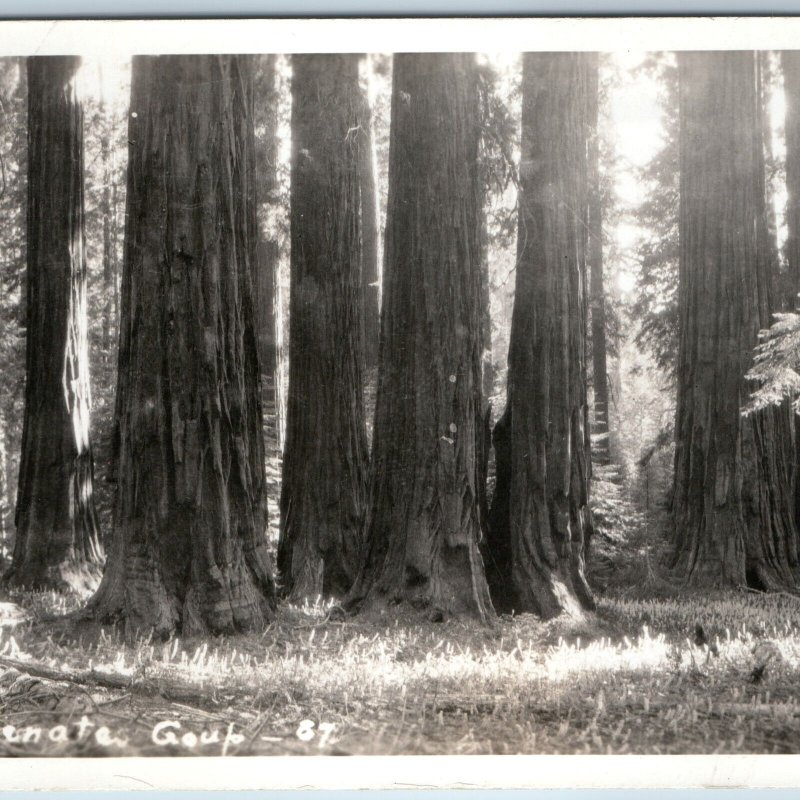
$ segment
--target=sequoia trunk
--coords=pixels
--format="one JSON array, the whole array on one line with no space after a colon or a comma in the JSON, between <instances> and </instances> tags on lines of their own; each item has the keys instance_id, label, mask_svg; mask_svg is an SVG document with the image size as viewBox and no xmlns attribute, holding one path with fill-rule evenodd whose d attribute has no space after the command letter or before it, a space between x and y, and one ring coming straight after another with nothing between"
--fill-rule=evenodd
<instances>
[{"instance_id":1,"label":"sequoia trunk","mask_svg":"<svg viewBox=\"0 0 800 800\"><path fill-rule=\"evenodd\" d=\"M25 408L15 521L16 537L12 565L6 576L8 583L40 589L72 590L83 594L97 587L103 558L93 497L93 465L89 426L90 398L88 363L86 272L84 244L82 105L76 91L76 74L81 60L76 57L33 57L28 59L28 156L26 370Z\"/></svg>"},{"instance_id":2,"label":"sequoia trunk","mask_svg":"<svg viewBox=\"0 0 800 800\"><path fill-rule=\"evenodd\" d=\"M798 296L800 292L800 51L783 51L780 56L783 70L786 105L785 131L786 143L786 186L788 196L786 210L787 237L785 251L789 273L787 283L789 290L785 299L788 310L797 312L800 307ZM800 426L795 416L794 459L794 506L795 524L800 526Z\"/></svg>"},{"instance_id":3,"label":"sequoia trunk","mask_svg":"<svg viewBox=\"0 0 800 800\"><path fill-rule=\"evenodd\" d=\"M129 131L128 202L123 278L118 391L118 481L112 553L93 607L100 616L121 615L133 629L153 629L157 635L231 632L259 628L271 617L274 591L266 538L266 503L256 331L251 278L257 245L253 170L252 65L249 57L214 56L134 57Z\"/></svg>"},{"instance_id":4,"label":"sequoia trunk","mask_svg":"<svg viewBox=\"0 0 800 800\"><path fill-rule=\"evenodd\" d=\"M470 614L485 619L492 611L480 553L479 462L481 427L481 178L478 161L479 111L476 65L472 54L402 54L394 59L388 206L379 363L379 378L365 565L351 598L369 607L405 602L439 620L447 614Z\"/></svg>"},{"instance_id":5,"label":"sequoia trunk","mask_svg":"<svg viewBox=\"0 0 800 800\"><path fill-rule=\"evenodd\" d=\"M344 595L352 585L357 571L367 486L367 450L363 395L363 308L360 282L361 258L359 151L368 144L360 132L362 105L358 82L358 55L306 55L293 57L290 340L289 398L281 500L281 528L278 563L282 586L295 599Z\"/></svg>"},{"instance_id":6,"label":"sequoia trunk","mask_svg":"<svg viewBox=\"0 0 800 800\"><path fill-rule=\"evenodd\" d=\"M739 412L750 391L744 376L751 364L759 329L769 326L771 272L765 213L763 149L756 55L751 52L690 53L678 55L680 78L680 239L678 400L677 404L674 508L675 522L673 565L689 583L706 587L745 586L768 590L791 587L797 558L797 535L791 507L789 477L780 440L789 436L783 409L771 409L744 419Z\"/></svg>"},{"instance_id":7,"label":"sequoia trunk","mask_svg":"<svg viewBox=\"0 0 800 800\"><path fill-rule=\"evenodd\" d=\"M497 481L486 551L496 557L489 581L497 609L536 613L547 619L565 610L574 613L595 607L584 574L585 544L591 522L588 502L590 457L586 434L586 278L587 108L588 58L582 54L537 53L524 55L523 70L521 181L516 283L509 355L507 407L495 430Z\"/></svg>"}]
</instances>

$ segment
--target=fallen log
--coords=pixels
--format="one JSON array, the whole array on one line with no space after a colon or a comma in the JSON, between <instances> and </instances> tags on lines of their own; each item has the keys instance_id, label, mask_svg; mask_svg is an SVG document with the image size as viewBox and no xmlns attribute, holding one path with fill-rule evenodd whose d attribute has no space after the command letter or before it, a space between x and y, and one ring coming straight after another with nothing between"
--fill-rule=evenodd
<instances>
[{"instance_id":1,"label":"fallen log","mask_svg":"<svg viewBox=\"0 0 800 800\"><path fill-rule=\"evenodd\" d=\"M223 705L206 692L194 690L165 679L149 680L139 676L124 676L92 669L78 671L59 669L23 660L0 656L0 665L26 673L33 677L59 682L70 683L80 686L92 686L130 693L146 697L159 697L169 702L177 702L201 708L208 707L217 708Z\"/></svg>"}]
</instances>

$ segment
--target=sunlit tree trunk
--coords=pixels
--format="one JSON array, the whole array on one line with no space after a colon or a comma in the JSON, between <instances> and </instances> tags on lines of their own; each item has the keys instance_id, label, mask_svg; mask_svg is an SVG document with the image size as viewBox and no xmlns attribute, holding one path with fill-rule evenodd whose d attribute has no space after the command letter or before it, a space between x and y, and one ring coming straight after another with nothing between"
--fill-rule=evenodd
<instances>
[{"instance_id":1,"label":"sunlit tree trunk","mask_svg":"<svg viewBox=\"0 0 800 800\"><path fill-rule=\"evenodd\" d=\"M89 432L90 396L89 392L85 254L84 250L82 105L76 91L77 57L37 57L28 59L28 236L26 371L25 410L15 522L16 536L12 565L5 578L10 584L84 592L95 588L103 559L93 498L93 466Z\"/></svg>"},{"instance_id":2,"label":"sunlit tree trunk","mask_svg":"<svg viewBox=\"0 0 800 800\"><path fill-rule=\"evenodd\" d=\"M359 129L363 106L358 86L358 55L293 56L292 104L291 276L289 397L281 499L281 531L278 560L282 586L294 599L344 595L351 586L357 572L367 486L367 451L363 396L363 297L360 284L361 258L359 150L368 144Z\"/></svg>"},{"instance_id":3,"label":"sunlit tree trunk","mask_svg":"<svg viewBox=\"0 0 800 800\"><path fill-rule=\"evenodd\" d=\"M91 609L99 616L123 616L133 629L152 629L157 635L230 632L260 629L272 614L274 587L267 548L264 458L252 276L257 240L253 154L252 63L250 57L216 56L134 57L129 131L128 202L123 279L118 391L119 454L115 526L109 563Z\"/></svg>"},{"instance_id":4,"label":"sunlit tree trunk","mask_svg":"<svg viewBox=\"0 0 800 800\"><path fill-rule=\"evenodd\" d=\"M390 166L378 389L370 506L366 527L367 555L364 569L350 598L369 608L405 602L439 620L448 613L487 617L492 610L478 546L480 531L478 455L481 407L481 179L478 161L479 111L476 67L473 55L407 54L394 56Z\"/></svg>"},{"instance_id":5,"label":"sunlit tree trunk","mask_svg":"<svg viewBox=\"0 0 800 800\"><path fill-rule=\"evenodd\" d=\"M254 281L262 389L267 435L273 438L279 450L283 449L286 411L283 404L283 394L280 382L279 291L278 272L280 249L274 225L274 210L279 201L278 158L278 94L276 86L276 55L259 55L255 73L255 120L257 128L256 139L256 188L259 206L256 276Z\"/></svg>"},{"instance_id":6,"label":"sunlit tree trunk","mask_svg":"<svg viewBox=\"0 0 800 800\"><path fill-rule=\"evenodd\" d=\"M582 54L525 53L523 64L521 182L516 284L509 354L507 407L495 430L497 480L486 550L498 554L490 579L493 600L497 609L533 612L547 618L566 610L575 614L594 605L584 574L585 539L591 523L588 502L590 458L585 431L586 411L586 275L587 109L588 59Z\"/></svg>"},{"instance_id":7,"label":"sunlit tree trunk","mask_svg":"<svg viewBox=\"0 0 800 800\"><path fill-rule=\"evenodd\" d=\"M789 480L780 442L788 435L779 408L743 419L739 412L750 391L744 376L751 364L759 329L769 326L771 269L766 238L764 167L757 61L753 52L679 53L681 142L679 315L680 335L676 429L674 567L688 582L705 587L749 586L770 590L792 587L797 559L797 536L790 499Z\"/></svg>"}]
</instances>

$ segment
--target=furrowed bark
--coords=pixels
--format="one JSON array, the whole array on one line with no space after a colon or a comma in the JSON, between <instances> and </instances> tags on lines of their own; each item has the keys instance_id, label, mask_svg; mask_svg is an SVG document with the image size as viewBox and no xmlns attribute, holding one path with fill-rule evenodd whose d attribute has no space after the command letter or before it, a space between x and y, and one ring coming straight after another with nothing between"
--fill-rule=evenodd
<instances>
[{"instance_id":1,"label":"furrowed bark","mask_svg":"<svg viewBox=\"0 0 800 800\"><path fill-rule=\"evenodd\" d=\"M266 497L257 347L252 281L256 244L252 117L252 64L249 57L216 56L134 57L129 135L128 200L123 277L118 390L118 486L112 547L103 582L90 608L98 617L123 616L132 629L151 629L158 635L234 632L261 628L272 616L274 589L266 541Z\"/></svg>"},{"instance_id":2,"label":"furrowed bark","mask_svg":"<svg viewBox=\"0 0 800 800\"><path fill-rule=\"evenodd\" d=\"M25 408L15 522L17 530L12 564L4 579L12 585L86 593L97 587L103 560L93 496L93 464L89 425L90 406L83 198L83 107L76 90L77 57L33 57L28 59L28 155L26 371Z\"/></svg>"},{"instance_id":3,"label":"furrowed bark","mask_svg":"<svg viewBox=\"0 0 800 800\"><path fill-rule=\"evenodd\" d=\"M481 227L482 191L478 160L479 112L476 69L473 55L395 55L393 81L389 185L377 404L372 456L371 498L366 525L367 547L364 567L349 600L367 609L401 602L427 612L432 620L451 614L469 614L485 620L493 613L480 554L479 465L481 427Z\"/></svg>"},{"instance_id":4,"label":"furrowed bark","mask_svg":"<svg viewBox=\"0 0 800 800\"><path fill-rule=\"evenodd\" d=\"M789 274L787 282L790 289L784 303L789 311L797 311L800 306L798 295L800 291L800 51L782 51L781 56L781 63L783 71L786 106L785 128L786 146L786 180L787 196L786 215L787 235L785 250ZM795 429L793 473L794 513L796 526L800 525L800 428L796 415L793 419Z\"/></svg>"},{"instance_id":5,"label":"furrowed bark","mask_svg":"<svg viewBox=\"0 0 800 800\"><path fill-rule=\"evenodd\" d=\"M769 326L771 268L766 232L763 148L756 56L751 52L678 54L681 85L680 281L679 286L680 335L674 497L675 530L672 566L688 583L706 588L740 586L779 591L793 586L797 555L797 538L790 492L790 473L782 440L789 437L785 409L770 409L743 419L739 412L750 390L743 376L750 367L759 329Z\"/></svg>"},{"instance_id":6,"label":"furrowed bark","mask_svg":"<svg viewBox=\"0 0 800 800\"><path fill-rule=\"evenodd\" d=\"M497 610L535 613L545 618L595 607L584 574L585 544L592 523L588 504L590 457L586 434L586 303L587 109L588 57L582 54L534 54L524 55L520 211L515 295L510 344L507 407L495 430L497 481L485 551L494 559L489 582Z\"/></svg>"},{"instance_id":7,"label":"furrowed bark","mask_svg":"<svg viewBox=\"0 0 800 800\"><path fill-rule=\"evenodd\" d=\"M291 235L290 364L286 446L283 465L280 536L278 562L282 588L294 600L324 596L342 597L352 586L358 568L367 488L367 448L363 393L364 364L359 171L360 149L368 145L361 129L363 109L358 82L358 55L293 56Z\"/></svg>"}]
</instances>

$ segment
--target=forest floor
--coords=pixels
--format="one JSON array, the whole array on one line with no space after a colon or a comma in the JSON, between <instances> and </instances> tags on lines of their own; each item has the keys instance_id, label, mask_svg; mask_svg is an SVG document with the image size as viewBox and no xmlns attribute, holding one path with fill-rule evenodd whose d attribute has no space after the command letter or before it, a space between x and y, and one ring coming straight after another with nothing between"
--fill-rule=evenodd
<instances>
[{"instance_id":1,"label":"forest floor","mask_svg":"<svg viewBox=\"0 0 800 800\"><path fill-rule=\"evenodd\" d=\"M800 691L797 679L800 662L800 602L792 596L730 595L644 599L620 597L600 599L597 613L580 620L560 619L544 623L528 615L500 618L493 627L453 620L435 624L401 616L345 619L329 608L284 608L261 636L126 642L118 630L45 619L57 601L46 594L16 598L35 610L30 620L0 629L0 753L8 755L92 755L600 753L800 753ZM716 654L693 642L696 625L701 623ZM753 671L766 663L760 679Z\"/></svg>"},{"instance_id":2,"label":"forest floor","mask_svg":"<svg viewBox=\"0 0 800 800\"><path fill-rule=\"evenodd\" d=\"M659 569L664 545L664 511L649 516L632 506L618 482L598 471L594 480L595 534L588 573L599 597L597 613L542 622L531 615L501 617L491 626L463 620L428 621L408 614L345 617L336 606L281 607L274 622L260 635L174 640L163 643L127 639L120 629L69 619L79 602L51 594L19 594L0 604L0 756L357 754L594 753L800 753L800 597L741 593L691 595L669 583ZM697 644L696 626L702 626L708 644Z\"/></svg>"}]
</instances>

